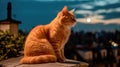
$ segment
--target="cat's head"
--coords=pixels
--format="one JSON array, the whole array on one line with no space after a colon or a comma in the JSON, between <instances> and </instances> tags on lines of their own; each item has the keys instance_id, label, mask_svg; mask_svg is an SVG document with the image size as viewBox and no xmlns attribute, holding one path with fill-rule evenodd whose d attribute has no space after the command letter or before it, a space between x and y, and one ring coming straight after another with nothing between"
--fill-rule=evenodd
<instances>
[{"instance_id":1,"label":"cat's head","mask_svg":"<svg viewBox=\"0 0 120 67\"><path fill-rule=\"evenodd\" d=\"M76 24L76 20L74 14L74 9L70 11L69 12L67 6L63 6L65 7L58 13L57 17L61 24L68 26L74 26Z\"/></svg>"}]
</instances>

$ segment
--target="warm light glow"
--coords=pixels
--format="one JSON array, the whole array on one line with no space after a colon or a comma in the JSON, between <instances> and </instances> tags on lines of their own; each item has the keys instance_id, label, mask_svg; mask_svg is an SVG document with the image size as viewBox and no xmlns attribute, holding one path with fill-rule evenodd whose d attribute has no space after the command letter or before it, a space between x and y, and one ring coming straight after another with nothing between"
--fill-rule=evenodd
<instances>
[{"instance_id":1,"label":"warm light glow","mask_svg":"<svg viewBox=\"0 0 120 67\"><path fill-rule=\"evenodd\" d=\"M113 45L111 46L117 47L119 45L117 43L111 40L109 42Z\"/></svg>"},{"instance_id":2,"label":"warm light glow","mask_svg":"<svg viewBox=\"0 0 120 67\"><path fill-rule=\"evenodd\" d=\"M117 43L113 42L112 41L112 45L115 47L119 46L118 45Z\"/></svg>"},{"instance_id":3,"label":"warm light glow","mask_svg":"<svg viewBox=\"0 0 120 67\"><path fill-rule=\"evenodd\" d=\"M87 18L86 22L87 20L87 23L89 23L91 22L91 18Z\"/></svg>"}]
</instances>

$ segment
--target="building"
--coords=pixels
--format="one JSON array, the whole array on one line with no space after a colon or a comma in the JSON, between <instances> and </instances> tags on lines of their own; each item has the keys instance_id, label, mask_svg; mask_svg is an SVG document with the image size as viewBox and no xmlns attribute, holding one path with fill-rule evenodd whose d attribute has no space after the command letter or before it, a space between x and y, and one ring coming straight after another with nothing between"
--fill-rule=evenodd
<instances>
[{"instance_id":1,"label":"building","mask_svg":"<svg viewBox=\"0 0 120 67\"><path fill-rule=\"evenodd\" d=\"M8 30L12 33L16 35L18 35L18 33L19 27L18 27L21 22L22 21L18 21L14 19L13 20L11 14L12 16L12 7L11 2L8 2L7 11L7 18L4 20L0 20L0 30L2 30L4 31Z\"/></svg>"}]
</instances>

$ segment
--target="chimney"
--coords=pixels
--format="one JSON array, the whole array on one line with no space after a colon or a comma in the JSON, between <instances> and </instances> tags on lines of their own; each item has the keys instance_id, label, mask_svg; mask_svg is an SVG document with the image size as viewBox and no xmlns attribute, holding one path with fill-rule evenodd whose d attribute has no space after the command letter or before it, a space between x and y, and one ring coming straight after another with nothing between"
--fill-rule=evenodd
<instances>
[{"instance_id":1,"label":"chimney","mask_svg":"<svg viewBox=\"0 0 120 67\"><path fill-rule=\"evenodd\" d=\"M12 9L11 2L8 2L7 9L7 19L10 20L11 20L11 15Z\"/></svg>"}]
</instances>

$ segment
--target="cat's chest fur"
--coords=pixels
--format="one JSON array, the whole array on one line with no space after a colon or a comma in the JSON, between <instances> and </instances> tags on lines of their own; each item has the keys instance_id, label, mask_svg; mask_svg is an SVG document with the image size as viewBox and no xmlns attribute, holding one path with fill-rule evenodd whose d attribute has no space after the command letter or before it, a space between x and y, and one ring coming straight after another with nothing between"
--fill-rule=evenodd
<instances>
[{"instance_id":1,"label":"cat's chest fur","mask_svg":"<svg viewBox=\"0 0 120 67\"><path fill-rule=\"evenodd\" d=\"M64 47L64 46L68 39L70 34L70 28L68 27L66 27L58 25L53 25L55 26L51 26L51 28L49 30L49 39L50 43L54 44L58 43L61 48Z\"/></svg>"}]
</instances>

